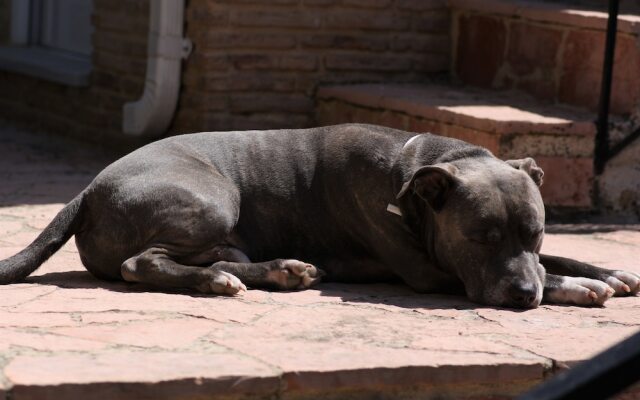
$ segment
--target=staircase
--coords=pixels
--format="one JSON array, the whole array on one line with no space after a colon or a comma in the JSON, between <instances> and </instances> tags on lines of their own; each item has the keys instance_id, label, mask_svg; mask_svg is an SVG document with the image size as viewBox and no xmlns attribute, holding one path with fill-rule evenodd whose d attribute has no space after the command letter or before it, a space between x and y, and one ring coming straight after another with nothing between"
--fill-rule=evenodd
<instances>
[{"instance_id":1,"label":"staircase","mask_svg":"<svg viewBox=\"0 0 640 400\"><path fill-rule=\"evenodd\" d=\"M640 168L634 156L640 154L640 149L629 149L612 161L603 175L596 177L593 172L596 109L599 98L607 14L603 12L568 8L555 2L490 0L450 0L452 20L452 62L449 83L411 85L403 84L365 84L322 87L318 92L317 120L321 124L352 122L374 123L416 132L428 132L461 139L486 147L503 159L532 156L545 171L545 183L541 190L546 204L553 212L614 211L630 216L639 211ZM640 17L626 14L619 18L611 107L614 121L629 121L640 105L640 51L638 44ZM619 133L632 128L628 122Z\"/></svg>"}]
</instances>

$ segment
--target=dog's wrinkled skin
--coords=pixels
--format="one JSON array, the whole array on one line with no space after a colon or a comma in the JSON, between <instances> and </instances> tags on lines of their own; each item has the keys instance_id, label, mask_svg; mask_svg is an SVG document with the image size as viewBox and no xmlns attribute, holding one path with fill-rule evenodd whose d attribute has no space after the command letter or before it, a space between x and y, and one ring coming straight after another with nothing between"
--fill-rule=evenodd
<instances>
[{"instance_id":1,"label":"dog's wrinkled skin","mask_svg":"<svg viewBox=\"0 0 640 400\"><path fill-rule=\"evenodd\" d=\"M288 290L306 288L320 281L365 282L400 279L419 292L464 292L476 303L532 309L543 301L601 306L612 295L636 294L640 288L640 278L632 273L606 270L565 258L538 255L544 235L544 208L538 187L542 182L542 171L532 159L500 161L486 150L461 141L428 134L417 135L382 127L351 124L303 130L259 131L193 134L173 137L147 145L110 165L75 199L65 207L31 245L13 257L0 262L0 283L10 283L25 278L74 234L83 264L97 277L152 284L162 288L191 288L205 293L234 294L248 286ZM399 208L398 215L386 211L388 204Z\"/></svg>"}]
</instances>

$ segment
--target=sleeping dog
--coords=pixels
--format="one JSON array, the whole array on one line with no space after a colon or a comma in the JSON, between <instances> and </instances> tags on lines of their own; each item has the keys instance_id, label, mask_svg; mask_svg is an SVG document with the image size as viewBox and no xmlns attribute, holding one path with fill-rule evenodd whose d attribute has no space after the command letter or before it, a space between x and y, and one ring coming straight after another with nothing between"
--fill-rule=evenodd
<instances>
[{"instance_id":1,"label":"sleeping dog","mask_svg":"<svg viewBox=\"0 0 640 400\"><path fill-rule=\"evenodd\" d=\"M481 304L522 308L536 308L542 301L600 306L613 295L635 295L640 289L640 277L628 272L607 270L569 259L539 254L544 234L545 212L539 189L544 174L531 158L502 162L485 149L454 139L428 134L414 134L383 127L349 124L314 129L200 133L172 137L144 146L110 165L56 216L33 243L18 254L0 262L0 283L8 284L25 278L74 235L82 262L97 278L147 283L162 288L185 288L207 293L232 295L249 287L287 290L308 288L320 281L363 282L400 280L419 292L464 292L472 300Z\"/></svg>"}]
</instances>

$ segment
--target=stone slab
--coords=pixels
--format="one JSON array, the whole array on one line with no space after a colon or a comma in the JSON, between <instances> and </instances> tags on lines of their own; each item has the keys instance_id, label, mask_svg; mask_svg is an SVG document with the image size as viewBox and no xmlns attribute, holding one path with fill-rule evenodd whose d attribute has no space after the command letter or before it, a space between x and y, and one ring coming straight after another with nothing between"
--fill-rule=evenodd
<instances>
[{"instance_id":1,"label":"stone slab","mask_svg":"<svg viewBox=\"0 0 640 400\"><path fill-rule=\"evenodd\" d=\"M109 353L77 354L42 356L18 356L11 360L4 369L5 376L12 384L11 394L13 399L108 398L147 398L166 399L202 397L206 395L228 395L239 394L251 396L261 395L265 397L276 394L279 390L280 372L276 369L245 356L228 352L209 354L170 352L152 352L118 351Z\"/></svg>"},{"instance_id":2,"label":"stone slab","mask_svg":"<svg viewBox=\"0 0 640 400\"><path fill-rule=\"evenodd\" d=\"M580 135L591 136L595 135L595 127L591 114L568 107L541 103L521 93L497 92L467 87L463 88L443 85L391 84L361 84L357 85L332 86L319 88L318 97L326 100L335 99L371 108L393 110L445 124L457 125L472 129L499 134L526 134L531 133L555 135Z\"/></svg>"}]
</instances>

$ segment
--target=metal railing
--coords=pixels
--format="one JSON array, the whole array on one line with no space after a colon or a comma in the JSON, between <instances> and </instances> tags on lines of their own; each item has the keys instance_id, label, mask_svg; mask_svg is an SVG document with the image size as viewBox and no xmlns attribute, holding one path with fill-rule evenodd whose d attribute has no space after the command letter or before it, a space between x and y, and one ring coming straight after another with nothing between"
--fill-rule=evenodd
<instances>
[{"instance_id":1,"label":"metal railing","mask_svg":"<svg viewBox=\"0 0 640 400\"><path fill-rule=\"evenodd\" d=\"M601 86L598 115L596 123L597 129L594 154L594 170L597 175L601 174L604 170L606 163L624 149L631 143L640 137L640 129L637 129L614 146L610 147L609 128L609 115L611 91L615 53L615 46L617 30L617 22L619 10L619 0L610 0L608 7L608 16L607 29Z\"/></svg>"},{"instance_id":2,"label":"metal railing","mask_svg":"<svg viewBox=\"0 0 640 400\"><path fill-rule=\"evenodd\" d=\"M590 359L580 363L571 369L557 375L518 398L518 400L533 400L606 399L618 393L640 379L640 332L639 332Z\"/></svg>"}]
</instances>

